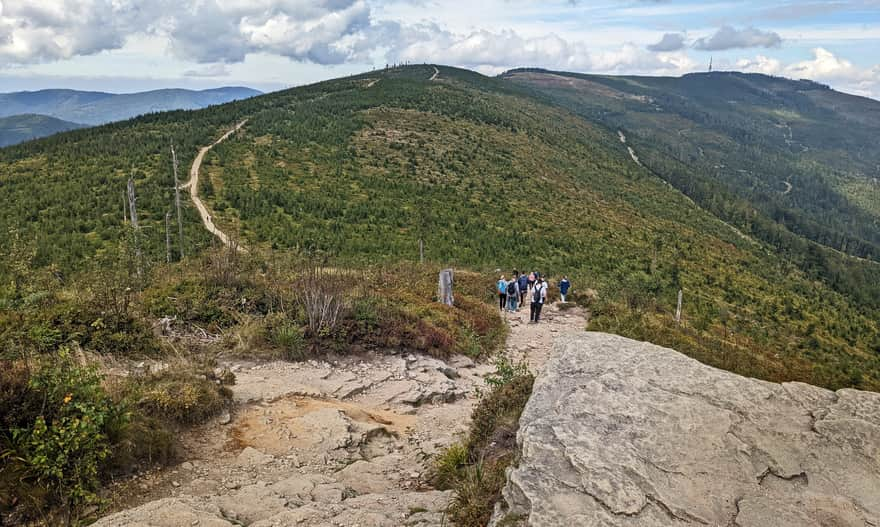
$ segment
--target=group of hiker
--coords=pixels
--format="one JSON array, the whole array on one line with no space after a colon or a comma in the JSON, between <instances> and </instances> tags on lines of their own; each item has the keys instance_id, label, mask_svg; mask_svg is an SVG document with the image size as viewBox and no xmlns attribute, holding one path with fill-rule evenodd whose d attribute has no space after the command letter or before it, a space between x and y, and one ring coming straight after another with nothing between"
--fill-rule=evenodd
<instances>
[{"instance_id":1,"label":"group of hiker","mask_svg":"<svg viewBox=\"0 0 880 527\"><path fill-rule=\"evenodd\" d=\"M514 270L512 278L508 280L502 275L497 283L497 290L499 298L499 308L512 313L519 311L519 307L525 304L527 297L530 303L530 323L539 323L541 311L547 297L548 283L540 273L534 271L527 273ZM564 302L571 286L567 276L563 276L558 285L561 301Z\"/></svg>"}]
</instances>

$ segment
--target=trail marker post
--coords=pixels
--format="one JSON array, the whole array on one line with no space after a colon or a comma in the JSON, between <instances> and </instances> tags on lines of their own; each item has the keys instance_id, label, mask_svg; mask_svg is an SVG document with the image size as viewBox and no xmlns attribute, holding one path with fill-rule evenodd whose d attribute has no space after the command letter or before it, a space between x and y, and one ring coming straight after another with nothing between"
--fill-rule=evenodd
<instances>
[{"instance_id":1,"label":"trail marker post","mask_svg":"<svg viewBox=\"0 0 880 527\"><path fill-rule=\"evenodd\" d=\"M442 270L439 274L438 297L439 301L444 304L450 306L454 305L453 289L454 275L453 269L450 268Z\"/></svg>"}]
</instances>

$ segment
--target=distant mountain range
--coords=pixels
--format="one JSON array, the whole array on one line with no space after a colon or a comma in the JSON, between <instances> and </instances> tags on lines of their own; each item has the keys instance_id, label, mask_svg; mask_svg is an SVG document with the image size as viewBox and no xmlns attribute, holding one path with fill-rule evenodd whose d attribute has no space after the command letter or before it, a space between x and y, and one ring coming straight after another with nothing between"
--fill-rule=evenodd
<instances>
[{"instance_id":1,"label":"distant mountain range","mask_svg":"<svg viewBox=\"0 0 880 527\"><path fill-rule=\"evenodd\" d=\"M198 91L182 89L166 89L126 94L55 89L0 94L0 118L7 118L0 120L0 147L66 130L128 119L142 114L172 110L185 110L200 109L212 105L250 98L263 92L243 87L225 87L214 89Z\"/></svg>"}]
</instances>

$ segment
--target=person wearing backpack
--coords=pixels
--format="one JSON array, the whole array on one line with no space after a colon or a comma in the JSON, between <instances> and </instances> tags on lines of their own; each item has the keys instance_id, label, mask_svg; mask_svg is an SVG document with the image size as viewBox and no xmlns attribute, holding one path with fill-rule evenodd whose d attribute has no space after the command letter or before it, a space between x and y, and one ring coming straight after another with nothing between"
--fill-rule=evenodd
<instances>
[{"instance_id":1,"label":"person wearing backpack","mask_svg":"<svg viewBox=\"0 0 880 527\"><path fill-rule=\"evenodd\" d=\"M571 285L569 281L565 275L564 275L562 280L560 281L558 285L560 293L561 302L566 303L566 295L567 295Z\"/></svg>"},{"instance_id":2,"label":"person wearing backpack","mask_svg":"<svg viewBox=\"0 0 880 527\"><path fill-rule=\"evenodd\" d=\"M503 275L502 275L497 283L497 290L499 297L499 304L500 310L504 311L507 298L507 287L508 283Z\"/></svg>"},{"instance_id":3,"label":"person wearing backpack","mask_svg":"<svg viewBox=\"0 0 880 527\"><path fill-rule=\"evenodd\" d=\"M540 313L544 303L546 300L547 286L545 281L539 276L536 280L536 282L532 289L531 296L530 323L538 323L540 318Z\"/></svg>"},{"instance_id":4,"label":"person wearing backpack","mask_svg":"<svg viewBox=\"0 0 880 527\"><path fill-rule=\"evenodd\" d=\"M524 272L519 275L518 281L518 285L520 296L519 301L519 305L525 305L525 299L528 289L529 282L528 281L528 277Z\"/></svg>"},{"instance_id":5,"label":"person wearing backpack","mask_svg":"<svg viewBox=\"0 0 880 527\"><path fill-rule=\"evenodd\" d=\"M510 281L507 286L507 311L512 313L516 312L518 305L518 301L520 294L518 282L518 279L515 278Z\"/></svg>"}]
</instances>

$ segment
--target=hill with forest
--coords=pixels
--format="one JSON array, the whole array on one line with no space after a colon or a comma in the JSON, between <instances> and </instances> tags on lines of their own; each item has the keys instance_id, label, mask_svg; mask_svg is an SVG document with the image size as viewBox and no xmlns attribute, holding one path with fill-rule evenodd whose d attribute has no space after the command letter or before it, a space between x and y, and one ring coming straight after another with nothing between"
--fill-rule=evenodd
<instances>
[{"instance_id":1,"label":"hill with forest","mask_svg":"<svg viewBox=\"0 0 880 527\"><path fill-rule=\"evenodd\" d=\"M647 169L697 202L701 207L772 246L815 277L827 277L836 289L862 296L865 301L878 298L874 289L864 290L864 277L854 280L840 269L853 267L853 262L839 257L835 251L880 262L880 154L872 144L880 129L880 101L838 92L815 82L733 72L695 73L676 78L652 77L616 77L523 69L504 73L502 78L551 98L554 102L617 133Z\"/></svg>"},{"instance_id":2,"label":"hill with forest","mask_svg":"<svg viewBox=\"0 0 880 527\"><path fill-rule=\"evenodd\" d=\"M0 147L6 146L57 133L85 127L85 125L66 121L43 115L31 114L25 114L6 117L0 117Z\"/></svg>"},{"instance_id":3,"label":"hill with forest","mask_svg":"<svg viewBox=\"0 0 880 527\"><path fill-rule=\"evenodd\" d=\"M208 145L242 119L248 124L204 157L199 192L220 228L248 247L283 250L348 266L381 265L418 260L420 239L428 261L476 270L535 268L555 278L566 272L579 289L597 291L591 326L671 346L709 363L771 380L799 379L829 386L880 387L879 267L874 260L876 210L850 197L856 185L872 185L868 172L873 153L859 147L863 131L832 142L813 137L820 128L807 118L813 115L834 115L829 128L861 114L865 130L873 126L869 103L813 84L727 74L644 81L637 92L632 78L583 79L575 75L520 71L494 78L448 67L411 66L343 78L196 111L160 113L24 144L0 151L1 227L15 230L20 247L28 247L32 265L72 277L124 237L124 183L132 175L137 189L143 254L151 263L165 260L165 214L171 211L173 179L169 143L176 144L183 176L200 146ZM192 254L214 243L190 206L183 215L185 253ZM708 91L730 101L747 97L734 108L763 103L763 122L734 110L698 121L699 109L722 105ZM666 123L686 113L700 142L686 142L687 132ZM678 290L684 290L684 324L672 323ZM790 90L805 105L798 123L786 98ZM622 134L638 155L637 163L621 142ZM556 85L540 78L569 79Z\"/></svg>"},{"instance_id":4,"label":"hill with forest","mask_svg":"<svg viewBox=\"0 0 880 527\"><path fill-rule=\"evenodd\" d=\"M24 114L39 114L67 121L89 125L96 125L123 120L145 114L173 110L192 110L236 100L240 100L259 95L260 91L241 87L224 87L198 91L182 89L164 89L133 93L120 94L59 89L5 93L0 95L0 118Z\"/></svg>"}]
</instances>

